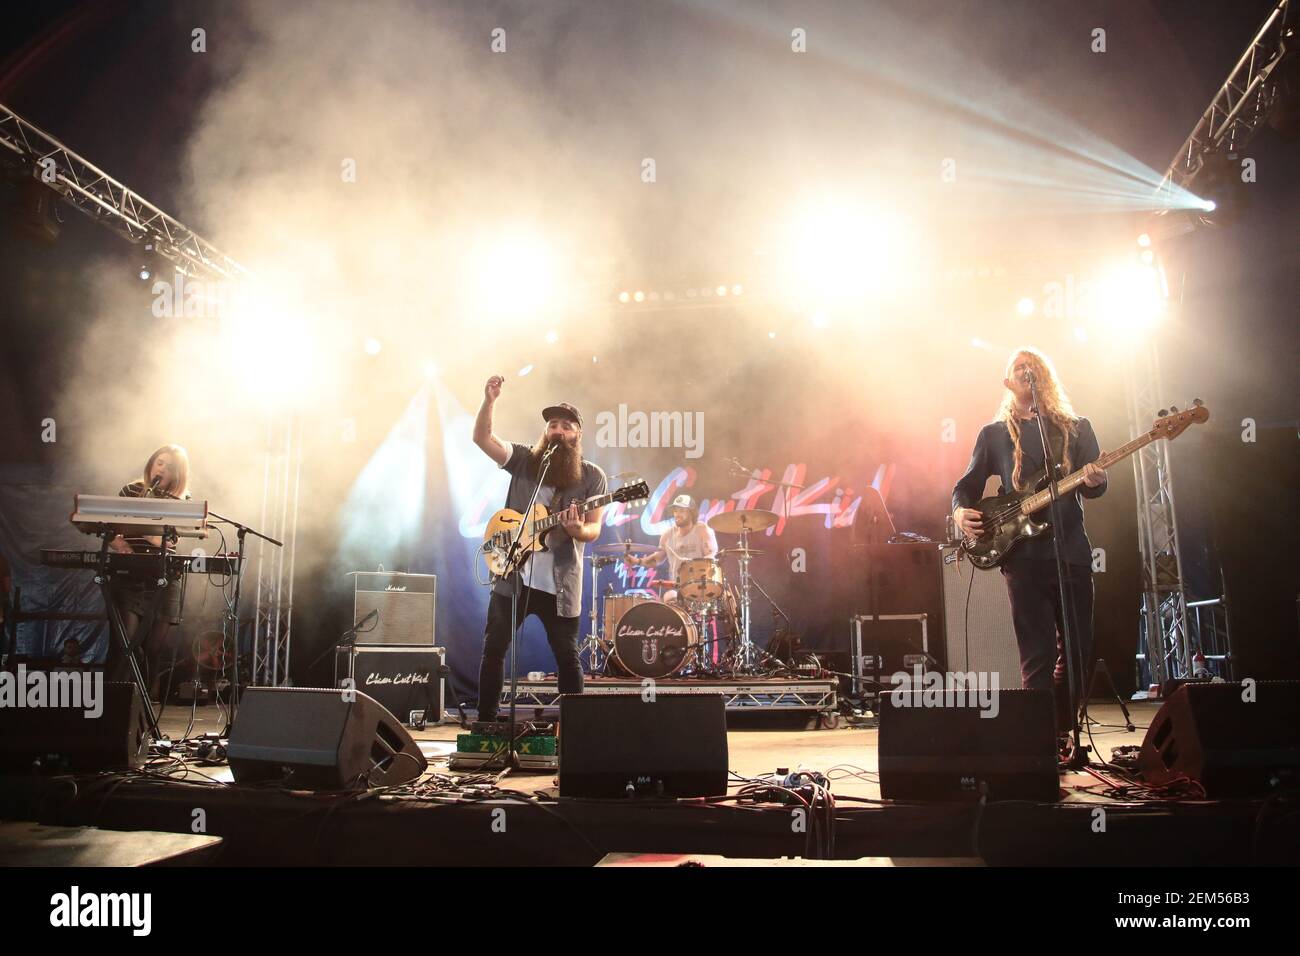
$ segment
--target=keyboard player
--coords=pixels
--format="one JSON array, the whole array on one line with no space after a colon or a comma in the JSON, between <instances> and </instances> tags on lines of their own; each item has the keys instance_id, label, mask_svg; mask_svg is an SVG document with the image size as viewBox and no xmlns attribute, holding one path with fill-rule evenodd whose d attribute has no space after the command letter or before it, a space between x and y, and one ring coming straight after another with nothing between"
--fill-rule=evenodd
<instances>
[{"instance_id":1,"label":"keyboard player","mask_svg":"<svg viewBox=\"0 0 1300 956\"><path fill-rule=\"evenodd\" d=\"M171 626L181 623L184 574L160 589L155 582L126 577L114 579L110 590L121 614L127 639L133 653L144 652L147 682L151 695L157 693L161 658ZM157 449L146 462L141 477L123 486L118 495L126 497L169 497L181 499L189 498L189 455L180 445L168 444ZM162 538L155 536L124 537L119 535L109 543L110 550L120 553L158 553L162 546ZM116 641L110 640L105 666L105 680L124 681L130 679L129 664Z\"/></svg>"}]
</instances>

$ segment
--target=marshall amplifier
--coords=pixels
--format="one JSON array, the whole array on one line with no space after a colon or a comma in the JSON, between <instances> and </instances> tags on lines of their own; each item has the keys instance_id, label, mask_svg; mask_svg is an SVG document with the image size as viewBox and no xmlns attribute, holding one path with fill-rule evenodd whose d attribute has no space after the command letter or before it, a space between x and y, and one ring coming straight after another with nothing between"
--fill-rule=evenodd
<instances>
[{"instance_id":1,"label":"marshall amplifier","mask_svg":"<svg viewBox=\"0 0 1300 956\"><path fill-rule=\"evenodd\" d=\"M420 727L427 723L441 723L444 710L444 647L407 647L358 645L337 648L335 664L335 683L341 688L345 679L352 679L351 687L377 701L407 726Z\"/></svg>"},{"instance_id":2,"label":"marshall amplifier","mask_svg":"<svg viewBox=\"0 0 1300 956\"><path fill-rule=\"evenodd\" d=\"M355 590L354 621L360 621L372 612L379 612L374 627L358 634L358 640L370 645L432 646L435 642L436 575L376 572L352 572Z\"/></svg>"}]
</instances>

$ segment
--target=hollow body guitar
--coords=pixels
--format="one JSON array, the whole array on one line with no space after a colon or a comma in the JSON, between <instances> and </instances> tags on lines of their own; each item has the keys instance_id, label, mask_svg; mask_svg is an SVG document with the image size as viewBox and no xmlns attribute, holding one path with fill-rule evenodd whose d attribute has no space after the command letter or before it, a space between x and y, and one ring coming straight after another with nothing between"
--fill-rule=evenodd
<instances>
[{"instance_id":1,"label":"hollow body guitar","mask_svg":"<svg viewBox=\"0 0 1300 956\"><path fill-rule=\"evenodd\" d=\"M989 497L981 500L973 507L982 515L983 531L977 538L966 536L960 549L976 568L987 570L999 566L1021 541L1041 534L1051 526L1045 514L1035 519L1035 514L1048 508L1052 499L1046 472L1040 472L1027 484L1034 490ZM1106 470L1157 439L1174 439L1193 423L1203 423L1209 419L1209 410L1198 398L1189 409L1157 418L1152 429L1113 451L1102 454L1095 462ZM1057 495L1064 498L1084 482L1083 473L1084 469L1080 468L1057 482Z\"/></svg>"},{"instance_id":2,"label":"hollow body guitar","mask_svg":"<svg viewBox=\"0 0 1300 956\"><path fill-rule=\"evenodd\" d=\"M547 532L560 526L562 513L551 514L545 506L539 503L534 505L531 514L527 516L516 510L504 508L496 512L488 521L481 550L488 568L495 579L520 570L532 554L549 549L545 542ZM641 481L621 488L612 493L589 498L577 506L582 517L614 502L643 503L650 497L647 482ZM523 524L522 536L519 528Z\"/></svg>"}]
</instances>

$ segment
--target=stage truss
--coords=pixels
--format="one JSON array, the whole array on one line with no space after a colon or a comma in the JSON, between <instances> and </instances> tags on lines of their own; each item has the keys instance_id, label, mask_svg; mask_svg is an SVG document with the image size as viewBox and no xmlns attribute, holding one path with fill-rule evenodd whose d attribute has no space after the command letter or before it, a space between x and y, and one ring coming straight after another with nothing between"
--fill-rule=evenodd
<instances>
[{"instance_id":1,"label":"stage truss","mask_svg":"<svg viewBox=\"0 0 1300 956\"><path fill-rule=\"evenodd\" d=\"M176 272L186 277L216 282L252 280L252 273L205 238L4 105L0 103L0 146L12 153L10 164L37 184L52 191L66 205L172 264ZM248 540L249 554L257 569L256 583L245 579L241 592L241 618L247 620L248 600L253 601L251 655L252 683L278 685L288 681L298 491L302 459L300 418L279 411L267 414L262 507L257 530L285 542L279 549L253 537ZM233 622L232 646L239 649L240 622ZM249 523L244 516L232 516Z\"/></svg>"},{"instance_id":2,"label":"stage truss","mask_svg":"<svg viewBox=\"0 0 1300 956\"><path fill-rule=\"evenodd\" d=\"M838 685L836 680L791 680L769 679L718 681L616 679L612 680L587 680L583 693L587 695L617 694L624 695L642 695L652 692L657 696L720 694L724 697L725 709L728 713L753 712L796 712L815 713L828 716L835 713L838 707ZM516 707L531 708L558 707L560 694L555 680L531 681L518 681L519 696ZM509 687L502 694L501 711L505 712L509 706Z\"/></svg>"},{"instance_id":3,"label":"stage truss","mask_svg":"<svg viewBox=\"0 0 1300 956\"><path fill-rule=\"evenodd\" d=\"M1153 442L1134 456L1138 530L1142 569L1142 594L1139 645L1136 657L1140 677L1144 666L1152 684L1195 675L1194 656L1204 650L1201 628L1189 629L1188 610L1179 543L1173 479L1167 442ZM1162 191L1174 185L1191 190L1208 157L1243 149L1278 104L1280 93L1272 76L1284 56L1298 56L1289 0L1278 0L1175 155L1161 182ZM1127 399L1131 438L1146 431L1162 409L1162 389L1157 348L1153 342L1128 365ZM1231 657L1230 633L1224 628L1227 646L1220 648L1217 622L1210 649L1226 651L1216 655L1226 667ZM1223 596L1202 604L1213 604L1222 612Z\"/></svg>"}]
</instances>

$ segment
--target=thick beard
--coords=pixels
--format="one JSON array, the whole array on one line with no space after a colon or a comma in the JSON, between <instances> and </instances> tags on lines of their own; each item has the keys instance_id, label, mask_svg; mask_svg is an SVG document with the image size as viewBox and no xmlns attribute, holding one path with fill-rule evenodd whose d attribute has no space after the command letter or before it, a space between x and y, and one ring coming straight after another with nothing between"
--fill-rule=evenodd
<instances>
[{"instance_id":1,"label":"thick beard","mask_svg":"<svg viewBox=\"0 0 1300 956\"><path fill-rule=\"evenodd\" d=\"M581 440L579 437L572 447L562 441L557 448L550 460L546 478L549 485L558 489L565 489L578 484L582 477L582 453ZM530 473L535 479L540 473L542 456L548 446L544 435L532 449L530 463Z\"/></svg>"}]
</instances>

